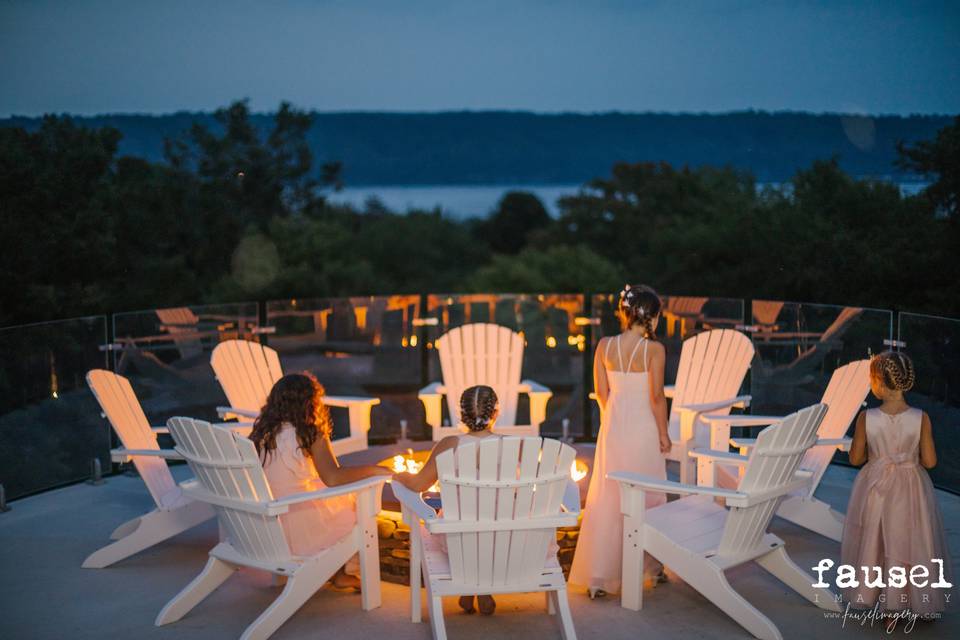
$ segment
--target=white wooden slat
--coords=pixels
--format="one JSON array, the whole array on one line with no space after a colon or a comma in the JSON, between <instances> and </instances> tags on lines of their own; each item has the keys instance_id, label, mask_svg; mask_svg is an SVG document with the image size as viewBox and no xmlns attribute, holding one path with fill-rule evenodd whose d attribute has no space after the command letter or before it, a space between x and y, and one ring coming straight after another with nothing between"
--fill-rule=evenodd
<instances>
[{"instance_id":1,"label":"white wooden slat","mask_svg":"<svg viewBox=\"0 0 960 640\"><path fill-rule=\"evenodd\" d=\"M460 538L463 551L463 581L468 584L478 584L479 571L478 564L478 533L463 533ZM457 467L457 477L461 479L478 480L478 452L476 443L460 444L456 449ZM476 522L478 518L478 489L474 487L461 485L459 489L460 505L460 522Z\"/></svg>"},{"instance_id":2,"label":"white wooden slat","mask_svg":"<svg viewBox=\"0 0 960 640\"><path fill-rule=\"evenodd\" d=\"M480 441L479 446L479 480L499 481L498 465L500 457L500 439L491 437ZM478 534L478 585L493 585L494 550L494 532L483 532ZM482 522L491 522L496 520L496 503L498 495L498 488L481 488L478 492L478 520Z\"/></svg>"},{"instance_id":3,"label":"white wooden slat","mask_svg":"<svg viewBox=\"0 0 960 640\"><path fill-rule=\"evenodd\" d=\"M456 478L454 450L448 450L437 456L436 461L440 483L441 500L443 507L443 519L460 520L460 507L458 486L443 482L444 478ZM451 575L453 579L462 581L464 573L463 562L463 550L461 542L462 534L446 534L446 538Z\"/></svg>"},{"instance_id":4,"label":"white wooden slat","mask_svg":"<svg viewBox=\"0 0 960 640\"><path fill-rule=\"evenodd\" d=\"M564 446L557 440L544 438L542 442L540 465L537 474L537 478L548 477L565 470L569 470L575 454L571 447ZM532 517L551 515L559 512L566 480L537 483L531 513ZM525 565L523 571L524 575L531 576L542 569L547 550L551 537L555 537L555 529L550 529L545 531L532 531L528 534L523 558Z\"/></svg>"},{"instance_id":5,"label":"white wooden slat","mask_svg":"<svg viewBox=\"0 0 960 640\"><path fill-rule=\"evenodd\" d=\"M514 436L500 438L501 446L501 456L499 464L498 479L502 481L507 480L516 480L518 476L518 465L522 439ZM511 545L511 531L499 531L494 534L493 571L492 581L494 585L502 585L506 583L508 563ZM517 491L516 487L498 489L496 504L496 521L513 519Z\"/></svg>"},{"instance_id":6,"label":"white wooden slat","mask_svg":"<svg viewBox=\"0 0 960 640\"><path fill-rule=\"evenodd\" d=\"M541 439L537 437L526 437L522 439L521 454L518 480L523 483L518 486L514 512L514 519L526 519L530 517L533 502L533 486L539 465ZM523 558L529 533L525 531L513 531L511 539L507 571L507 583L523 580Z\"/></svg>"}]
</instances>

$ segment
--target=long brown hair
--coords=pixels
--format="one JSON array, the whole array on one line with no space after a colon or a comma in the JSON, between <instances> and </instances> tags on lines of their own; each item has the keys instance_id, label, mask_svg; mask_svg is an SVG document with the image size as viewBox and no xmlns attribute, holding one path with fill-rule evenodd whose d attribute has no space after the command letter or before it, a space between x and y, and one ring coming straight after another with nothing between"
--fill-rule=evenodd
<instances>
[{"instance_id":1,"label":"long brown hair","mask_svg":"<svg viewBox=\"0 0 960 640\"><path fill-rule=\"evenodd\" d=\"M289 422L295 429L299 447L308 457L313 445L319 437L329 436L333 430L328 408L323 402L324 388L310 372L286 374L276 382L271 390L266 402L255 422L249 438L253 441L262 459L275 449L277 435L284 424Z\"/></svg>"}]
</instances>

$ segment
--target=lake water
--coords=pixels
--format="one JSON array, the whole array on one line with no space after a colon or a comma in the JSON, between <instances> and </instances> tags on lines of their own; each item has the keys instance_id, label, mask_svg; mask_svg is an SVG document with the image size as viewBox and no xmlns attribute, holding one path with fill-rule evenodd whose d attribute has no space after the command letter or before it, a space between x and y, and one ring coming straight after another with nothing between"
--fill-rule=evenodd
<instances>
[{"instance_id":1,"label":"lake water","mask_svg":"<svg viewBox=\"0 0 960 640\"><path fill-rule=\"evenodd\" d=\"M330 202L348 204L362 210L369 198L376 198L391 211L404 212L414 209L431 210L438 207L453 218L484 217L496 208L498 202L508 191L526 191L535 194L542 202L552 216L556 217L559 212L557 200L563 196L576 194L583 186L579 184L553 185L533 184L513 185L430 185L402 186L392 185L348 187L329 197ZM925 187L926 183L909 182L899 184L904 195L913 195ZM761 186L779 186L774 183L770 184Z\"/></svg>"}]
</instances>

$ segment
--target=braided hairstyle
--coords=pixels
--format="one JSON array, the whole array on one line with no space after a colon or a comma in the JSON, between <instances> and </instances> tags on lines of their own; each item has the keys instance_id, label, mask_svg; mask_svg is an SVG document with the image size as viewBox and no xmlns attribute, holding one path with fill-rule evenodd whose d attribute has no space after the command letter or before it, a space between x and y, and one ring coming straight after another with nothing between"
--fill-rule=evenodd
<instances>
[{"instance_id":1,"label":"braided hairstyle","mask_svg":"<svg viewBox=\"0 0 960 640\"><path fill-rule=\"evenodd\" d=\"M661 313L662 301L655 291L651 287L644 285L632 286L628 284L620 292L617 312L621 325L621 329L625 331L636 325L641 325L644 330L644 336L649 339L654 339L654 323Z\"/></svg>"},{"instance_id":2,"label":"braided hairstyle","mask_svg":"<svg viewBox=\"0 0 960 640\"><path fill-rule=\"evenodd\" d=\"M906 354L896 351L886 351L875 356L871 359L870 368L871 375L877 378L889 389L896 391L908 391L913 387L915 380L915 372L913 362Z\"/></svg>"},{"instance_id":3,"label":"braided hairstyle","mask_svg":"<svg viewBox=\"0 0 960 640\"><path fill-rule=\"evenodd\" d=\"M323 400L325 389L310 372L286 374L274 384L249 436L263 460L275 449L277 436L285 423L291 423L295 429L297 441L300 449L306 456L310 456L311 448L318 438L331 435L332 423L328 409Z\"/></svg>"},{"instance_id":4,"label":"braided hairstyle","mask_svg":"<svg viewBox=\"0 0 960 640\"><path fill-rule=\"evenodd\" d=\"M462 394L460 400L460 409L461 421L470 431L481 431L489 427L495 418L499 408L497 395L491 387L484 385L477 385L466 389Z\"/></svg>"}]
</instances>

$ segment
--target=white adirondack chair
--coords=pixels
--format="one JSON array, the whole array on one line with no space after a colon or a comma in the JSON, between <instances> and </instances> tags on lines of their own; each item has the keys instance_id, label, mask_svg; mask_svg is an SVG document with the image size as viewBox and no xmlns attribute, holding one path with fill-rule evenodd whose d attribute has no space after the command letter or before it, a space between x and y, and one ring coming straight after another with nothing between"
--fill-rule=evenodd
<instances>
[{"instance_id":1,"label":"white adirondack chair","mask_svg":"<svg viewBox=\"0 0 960 640\"><path fill-rule=\"evenodd\" d=\"M446 639L441 600L442 596L546 591L548 612L560 614L563 640L576 640L564 578L556 557L547 558L548 543L555 538L557 527L575 525L580 509L579 490L569 475L576 451L558 440L507 436L463 444L436 457L443 510L442 518L422 500L420 495L396 483L392 491L401 503L405 522L411 523L411 613L413 622L421 621L420 587L422 570L427 591L428 608L434 640ZM439 537L445 535L447 552L441 547Z\"/></svg>"},{"instance_id":2,"label":"white adirondack chair","mask_svg":"<svg viewBox=\"0 0 960 640\"><path fill-rule=\"evenodd\" d=\"M524 345L524 337L508 328L488 323L474 323L455 328L440 337L435 343L440 359L443 382L430 384L419 392L418 396L424 405L427 424L431 427L433 440L437 441L448 435L460 433L458 426L460 419L459 399L464 390L475 385L487 385L495 389L500 405L500 412L494 430L505 435L538 435L540 426L545 419L547 402L553 394L548 388L531 380L521 380ZM516 425L518 400L521 393L528 394L530 401L530 425ZM453 426L446 427L441 424L442 395L446 395L448 410Z\"/></svg>"},{"instance_id":3,"label":"white adirondack chair","mask_svg":"<svg viewBox=\"0 0 960 640\"><path fill-rule=\"evenodd\" d=\"M709 446L710 431L700 418L705 413L728 414L732 407L747 407L751 399L749 395L737 396L754 355L754 348L749 338L736 330L719 329L703 332L684 341L675 385L665 390L672 401L667 431L674 445L666 459L680 462L680 482L693 483L696 466L687 454L690 450Z\"/></svg>"},{"instance_id":4,"label":"white adirondack chair","mask_svg":"<svg viewBox=\"0 0 960 640\"><path fill-rule=\"evenodd\" d=\"M167 422L177 450L189 464L196 478L181 484L184 494L215 509L226 538L210 551L210 557L203 571L162 609L155 622L158 626L178 621L241 567L257 568L288 579L282 593L243 633L240 640L262 640L270 636L356 553L360 557L363 611L375 608L381 604L378 543L376 520L385 478L381 476L318 491L295 494L282 499L274 499L253 442L229 430L215 427L208 423L187 418L172 418ZM353 493L357 498L357 523L353 530L336 544L313 556L294 556L289 549L279 517L295 504L339 496Z\"/></svg>"},{"instance_id":5,"label":"white adirondack chair","mask_svg":"<svg viewBox=\"0 0 960 640\"><path fill-rule=\"evenodd\" d=\"M124 447L110 451L113 462L132 461L155 503L156 509L116 527L110 537L114 542L87 557L82 566L86 568L103 568L152 546L214 517L213 509L208 505L196 502L185 496L174 480L166 463L166 459L182 459L176 451L159 449L156 434L168 432L166 427L151 427L148 422L128 380L109 371L96 369L87 373L87 383L100 405L104 416L108 419Z\"/></svg>"},{"instance_id":6,"label":"white adirondack chair","mask_svg":"<svg viewBox=\"0 0 960 640\"><path fill-rule=\"evenodd\" d=\"M849 363L835 370L821 400L829 409L819 428L817 444L805 453L799 467L813 474L810 485L794 492L780 504L776 515L839 542L842 537L844 515L834 510L826 503L813 496L831 460L836 449L848 450L852 439L844 437L869 391L869 360L860 360ZM739 416L705 415L702 419L712 427L711 448L722 451L728 451L728 442L739 448L741 455L747 456L756 439L742 438L729 439L730 426L763 426L780 421L784 417L743 415ZM698 463L698 482L706 486L717 484L716 468L713 461L705 458Z\"/></svg>"},{"instance_id":7,"label":"white adirondack chair","mask_svg":"<svg viewBox=\"0 0 960 640\"><path fill-rule=\"evenodd\" d=\"M801 458L816 441L816 431L827 410L825 405L817 404L790 415L775 427L769 427L760 434L738 490L698 486L657 479L626 472L613 472L607 476L619 482L621 490L621 506L624 517L622 606L636 611L642 608L643 552L651 554L757 638L765 640L779 640L782 636L774 623L734 590L727 581L725 571L753 560L795 591L821 608L836 611L841 610L829 589L812 587L816 580L797 566L787 555L783 540L766 531L780 498L810 482L810 474L797 469ZM646 491L671 493L689 496L647 510L644 504ZM692 455L709 456L716 460L735 455L712 450L695 450ZM726 507L717 504L716 497L725 499Z\"/></svg>"},{"instance_id":8,"label":"white adirondack chair","mask_svg":"<svg viewBox=\"0 0 960 640\"><path fill-rule=\"evenodd\" d=\"M283 373L278 355L276 351L257 342L242 340L230 340L218 343L211 355L211 365L231 406L216 408L221 417L238 416L256 419L274 383L282 377ZM343 407L348 409L350 436L332 441L334 453L338 456L367 449L372 407L380 403L380 399L373 397L326 395L323 400L326 405L334 407Z\"/></svg>"}]
</instances>

